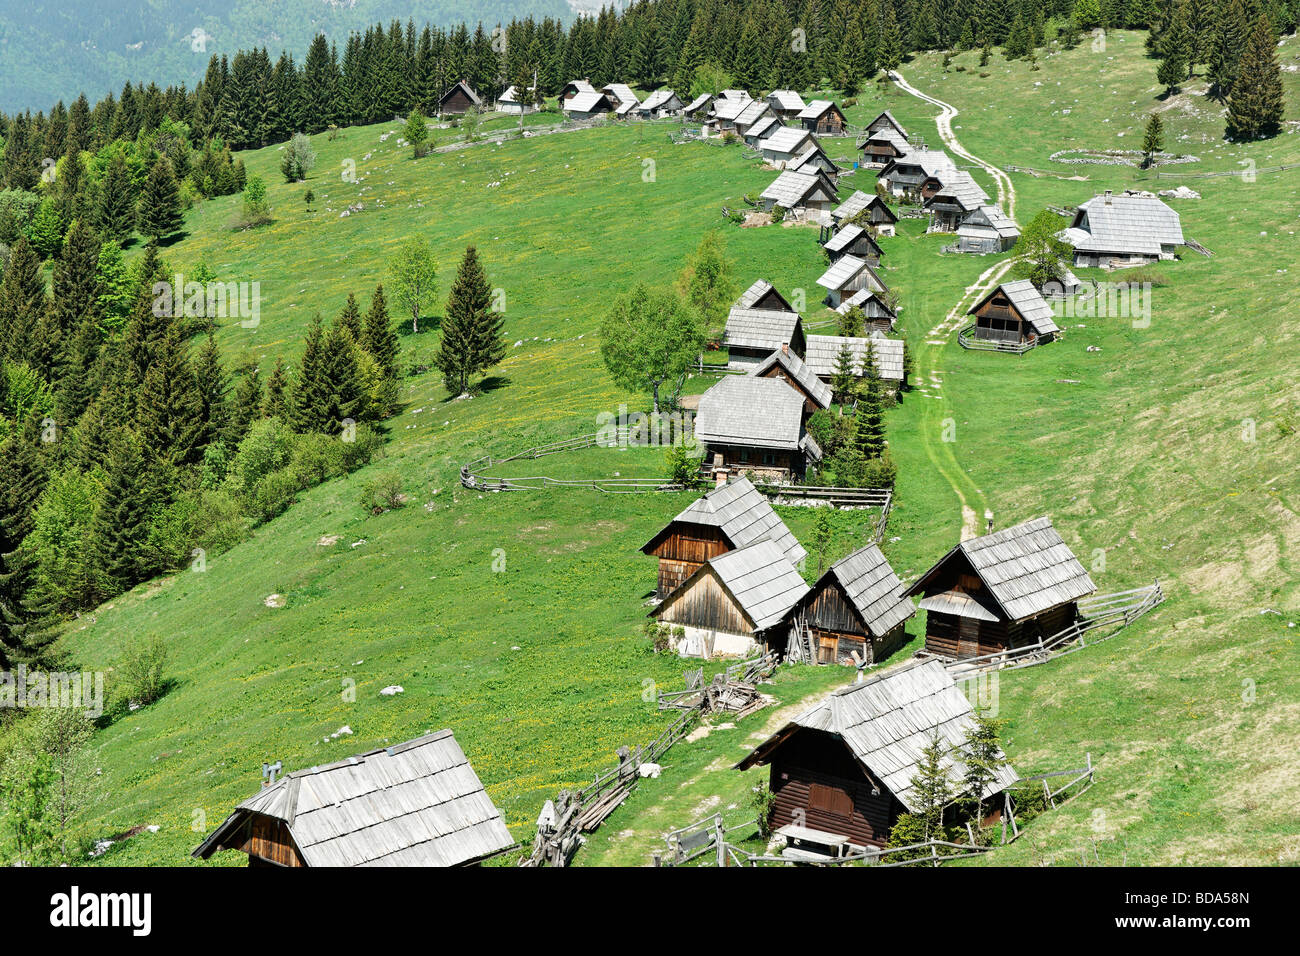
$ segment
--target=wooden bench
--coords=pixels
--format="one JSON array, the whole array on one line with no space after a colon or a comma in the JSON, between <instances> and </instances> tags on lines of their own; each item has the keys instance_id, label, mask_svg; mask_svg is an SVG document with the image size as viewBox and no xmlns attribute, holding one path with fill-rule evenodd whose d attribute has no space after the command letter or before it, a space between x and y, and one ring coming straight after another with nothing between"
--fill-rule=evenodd
<instances>
[{"instance_id":1,"label":"wooden bench","mask_svg":"<svg viewBox=\"0 0 1300 956\"><path fill-rule=\"evenodd\" d=\"M778 829L775 834L784 838L787 844L782 853L783 857L796 861L821 862L843 856L848 846L850 838L846 835L832 833L791 823Z\"/></svg>"}]
</instances>

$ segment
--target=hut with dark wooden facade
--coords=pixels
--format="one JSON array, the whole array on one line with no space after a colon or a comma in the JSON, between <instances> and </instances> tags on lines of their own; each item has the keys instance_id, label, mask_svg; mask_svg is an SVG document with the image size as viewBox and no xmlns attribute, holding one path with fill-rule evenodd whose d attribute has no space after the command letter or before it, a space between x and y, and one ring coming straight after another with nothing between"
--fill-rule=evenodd
<instances>
[{"instance_id":1,"label":"hut with dark wooden facade","mask_svg":"<svg viewBox=\"0 0 1300 956\"><path fill-rule=\"evenodd\" d=\"M723 378L701 396L694 426L695 439L704 445L706 453L705 468L714 475L753 475L764 482L785 483L804 477L808 468L820 462L822 451L805 428L807 417L804 394L782 379L745 375L732 375Z\"/></svg>"},{"instance_id":2,"label":"hut with dark wooden facade","mask_svg":"<svg viewBox=\"0 0 1300 956\"><path fill-rule=\"evenodd\" d=\"M884 846L899 815L920 811L912 783L927 746L936 738L946 753L942 764L954 792L964 791L962 749L976 718L970 703L939 661L927 659L884 671L836 691L785 725L735 766L739 771L766 764L775 805L772 823L778 833L811 844L864 848ZM1020 780L1014 770L1004 763L983 795L986 800Z\"/></svg>"},{"instance_id":3,"label":"hut with dark wooden facade","mask_svg":"<svg viewBox=\"0 0 1300 956\"><path fill-rule=\"evenodd\" d=\"M779 118L768 112L757 121L748 127L742 138L747 146L757 149L762 141L777 131L785 128Z\"/></svg>"},{"instance_id":4,"label":"hut with dark wooden facade","mask_svg":"<svg viewBox=\"0 0 1300 956\"><path fill-rule=\"evenodd\" d=\"M790 564L797 565L806 557L806 552L774 510L767 499L747 478L739 477L719 485L688 506L641 548L642 553L658 558L657 598L662 601L707 561L724 553L762 541L773 541Z\"/></svg>"},{"instance_id":5,"label":"hut with dark wooden facade","mask_svg":"<svg viewBox=\"0 0 1300 956\"><path fill-rule=\"evenodd\" d=\"M831 390L804 362L800 357L786 346L773 352L767 359L747 371L749 375L781 379L805 397L805 411L810 415L821 409L828 408L832 401Z\"/></svg>"},{"instance_id":6,"label":"hut with dark wooden facade","mask_svg":"<svg viewBox=\"0 0 1300 956\"><path fill-rule=\"evenodd\" d=\"M787 347L802 358L807 344L799 313L772 308L744 307L738 303L730 309L724 332L723 343L729 350L729 367L743 369L762 362L776 350ZM780 296L778 292L775 297L766 294L759 299L763 302L773 302Z\"/></svg>"},{"instance_id":7,"label":"hut with dark wooden facade","mask_svg":"<svg viewBox=\"0 0 1300 956\"><path fill-rule=\"evenodd\" d=\"M891 236L895 235L898 218L885 201L878 196L857 190L848 199L833 211L832 217L836 223L841 224L852 221L865 225L875 236Z\"/></svg>"},{"instance_id":8,"label":"hut with dark wooden facade","mask_svg":"<svg viewBox=\"0 0 1300 956\"><path fill-rule=\"evenodd\" d=\"M438 111L440 115L462 115L472 109L478 109L482 107L482 101L478 94L470 87L466 81L462 80L457 82L446 91L440 99Z\"/></svg>"},{"instance_id":9,"label":"hut with dark wooden facade","mask_svg":"<svg viewBox=\"0 0 1300 956\"><path fill-rule=\"evenodd\" d=\"M818 135L829 136L844 136L847 131L847 120L840 108L830 100L815 100L808 103L798 115L798 121L804 128Z\"/></svg>"},{"instance_id":10,"label":"hut with dark wooden facade","mask_svg":"<svg viewBox=\"0 0 1300 956\"><path fill-rule=\"evenodd\" d=\"M831 211L838 201L835 186L826 175L820 172L796 172L787 170L782 172L760 195L760 205L766 212L778 207L808 221L825 223L829 221Z\"/></svg>"},{"instance_id":11,"label":"hut with dark wooden facade","mask_svg":"<svg viewBox=\"0 0 1300 956\"><path fill-rule=\"evenodd\" d=\"M892 128L888 127L868 134L861 147L863 165L870 167L882 168L894 160L907 154L912 148L905 137Z\"/></svg>"},{"instance_id":12,"label":"hut with dark wooden facade","mask_svg":"<svg viewBox=\"0 0 1300 956\"><path fill-rule=\"evenodd\" d=\"M989 202L989 197L968 172L961 170L947 172L922 207L930 214L929 232L954 232L970 214Z\"/></svg>"},{"instance_id":13,"label":"hut with dark wooden facade","mask_svg":"<svg viewBox=\"0 0 1300 956\"><path fill-rule=\"evenodd\" d=\"M665 88L649 94L639 106L637 111L641 118L652 119L674 116L681 112L684 104L673 90Z\"/></svg>"},{"instance_id":14,"label":"hut with dark wooden facade","mask_svg":"<svg viewBox=\"0 0 1300 956\"><path fill-rule=\"evenodd\" d=\"M869 334L876 331L886 334L895 328L897 321L896 311L879 292L869 288L859 290L841 302L834 311L843 316L856 307L862 312L865 320L864 333Z\"/></svg>"},{"instance_id":15,"label":"hut with dark wooden facade","mask_svg":"<svg viewBox=\"0 0 1300 956\"><path fill-rule=\"evenodd\" d=\"M767 96L766 100L776 115L782 120L786 121L797 122L800 115L806 106L800 94L792 90L774 90Z\"/></svg>"},{"instance_id":16,"label":"hut with dark wooden facade","mask_svg":"<svg viewBox=\"0 0 1300 956\"><path fill-rule=\"evenodd\" d=\"M815 170L825 174L833 184L837 182L840 170L837 164L832 160L819 143L814 143L806 146L794 159L787 163L785 168L790 171L811 173Z\"/></svg>"},{"instance_id":17,"label":"hut with dark wooden facade","mask_svg":"<svg viewBox=\"0 0 1300 956\"><path fill-rule=\"evenodd\" d=\"M907 132L896 119L888 109L879 114L865 127L867 135L888 130L894 132L906 142L908 138Z\"/></svg>"},{"instance_id":18,"label":"hut with dark wooden facade","mask_svg":"<svg viewBox=\"0 0 1300 956\"><path fill-rule=\"evenodd\" d=\"M837 229L822 245L832 263L843 255L852 255L877 267L884 252L865 227L857 224L849 224Z\"/></svg>"},{"instance_id":19,"label":"hut with dark wooden facade","mask_svg":"<svg viewBox=\"0 0 1300 956\"><path fill-rule=\"evenodd\" d=\"M1045 516L991 534L962 541L906 591L909 596L921 595L920 608L927 611L925 652L939 657L955 659L990 655L1028 645L1067 629L1078 617L1077 601L1095 591L1094 582Z\"/></svg>"},{"instance_id":20,"label":"hut with dark wooden facade","mask_svg":"<svg viewBox=\"0 0 1300 956\"><path fill-rule=\"evenodd\" d=\"M974 338L987 341L1025 345L1035 345L1050 342L1059 332L1052 309L1030 280L1016 280L1002 283L974 305L967 313L976 319L972 334Z\"/></svg>"},{"instance_id":21,"label":"hut with dark wooden facade","mask_svg":"<svg viewBox=\"0 0 1300 956\"><path fill-rule=\"evenodd\" d=\"M709 119L709 126L716 134L737 133L736 121L753 100L743 91L725 91L714 100Z\"/></svg>"},{"instance_id":22,"label":"hut with dark wooden facade","mask_svg":"<svg viewBox=\"0 0 1300 956\"><path fill-rule=\"evenodd\" d=\"M776 542L765 539L708 559L650 613L660 622L682 628L685 634L676 641L676 650L683 656L710 658L746 656L762 645L784 649L787 643L790 613L808 591L807 584Z\"/></svg>"},{"instance_id":23,"label":"hut with dark wooden facade","mask_svg":"<svg viewBox=\"0 0 1300 956\"><path fill-rule=\"evenodd\" d=\"M821 664L863 665L879 663L906 643L905 624L916 612L916 607L903 594L904 586L877 545L871 544L834 563L819 579L801 603L799 613L802 625L809 629Z\"/></svg>"},{"instance_id":24,"label":"hut with dark wooden facade","mask_svg":"<svg viewBox=\"0 0 1300 956\"><path fill-rule=\"evenodd\" d=\"M910 198L914 201L922 201L929 198L946 177L956 171L956 167L945 152L937 150L918 149L892 160L879 172L878 181L891 195Z\"/></svg>"},{"instance_id":25,"label":"hut with dark wooden facade","mask_svg":"<svg viewBox=\"0 0 1300 956\"><path fill-rule=\"evenodd\" d=\"M578 121L596 119L615 111L617 104L607 95L599 91L591 90L578 92L568 99L563 101L562 108L567 118Z\"/></svg>"},{"instance_id":26,"label":"hut with dark wooden facade","mask_svg":"<svg viewBox=\"0 0 1300 956\"><path fill-rule=\"evenodd\" d=\"M288 774L245 801L191 854L205 860L219 850L233 849L247 854L249 866L322 867L377 866L443 867L475 864L515 846L502 818L450 730L442 730L403 743Z\"/></svg>"},{"instance_id":27,"label":"hut with dark wooden facade","mask_svg":"<svg viewBox=\"0 0 1300 956\"><path fill-rule=\"evenodd\" d=\"M759 279L752 283L738 298L734 304L735 308L752 310L786 312L791 313L796 311L787 299L767 280Z\"/></svg>"},{"instance_id":28,"label":"hut with dark wooden facade","mask_svg":"<svg viewBox=\"0 0 1300 956\"><path fill-rule=\"evenodd\" d=\"M581 79L568 82L561 91L559 97L561 104L565 103L580 93L592 93L597 92L592 84L586 79Z\"/></svg>"}]
</instances>

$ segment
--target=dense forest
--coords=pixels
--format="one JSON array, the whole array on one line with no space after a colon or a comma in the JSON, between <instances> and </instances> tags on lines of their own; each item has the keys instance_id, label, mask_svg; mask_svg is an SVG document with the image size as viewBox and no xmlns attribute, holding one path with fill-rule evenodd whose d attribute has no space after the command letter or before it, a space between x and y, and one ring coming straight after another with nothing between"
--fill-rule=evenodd
<instances>
[{"instance_id":1,"label":"dense forest","mask_svg":"<svg viewBox=\"0 0 1300 956\"><path fill-rule=\"evenodd\" d=\"M443 90L462 77L488 98L509 84L537 84L548 95L576 76L694 92L711 79L757 92L782 87L806 90L825 84L850 92L919 49L1002 48L1004 55L1034 58L1049 34L1068 46L1096 27L1146 28L1150 52L1172 89L1201 63L1238 129L1254 136L1276 131L1281 105L1274 46L1277 33L1295 28L1297 0L716 0L649 0L577 19L566 29L556 18L515 20L502 30L378 24L337 46L318 35L302 58L255 49L213 59L196 89L132 83L93 104L83 95L45 111L1 117L0 211L0 663L42 660L58 622L164 571L198 560L283 510L303 488L361 465L374 453L380 437L368 427L392 413L396 394L397 344L382 288L374 290L365 315L354 298L334 322L314 324L296 367L226 369L212 335L215 319L208 311L180 308L181 289L161 308L159 288L171 280L165 243L181 229L183 208L210 197L243 192L247 226L256 225L264 184L248 178L234 153L338 126L376 122L414 111L434 113Z\"/></svg>"}]
</instances>

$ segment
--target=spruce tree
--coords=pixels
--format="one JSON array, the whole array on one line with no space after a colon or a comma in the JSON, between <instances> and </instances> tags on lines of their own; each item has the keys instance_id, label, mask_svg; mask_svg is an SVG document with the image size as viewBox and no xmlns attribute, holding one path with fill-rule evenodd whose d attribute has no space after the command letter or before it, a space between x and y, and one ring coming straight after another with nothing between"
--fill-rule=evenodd
<instances>
[{"instance_id":1,"label":"spruce tree","mask_svg":"<svg viewBox=\"0 0 1300 956\"><path fill-rule=\"evenodd\" d=\"M100 241L91 228L77 219L71 224L59 255L54 264L52 281L53 309L62 335L73 335L84 318L98 319L102 312L100 298L103 291L99 273Z\"/></svg>"},{"instance_id":2,"label":"spruce tree","mask_svg":"<svg viewBox=\"0 0 1300 956\"><path fill-rule=\"evenodd\" d=\"M201 456L203 450L223 439L230 427L231 413L229 402L229 379L221 362L220 353L212 333L209 332L197 355L194 365L194 377L199 406L198 436L196 440L197 452Z\"/></svg>"},{"instance_id":3,"label":"spruce tree","mask_svg":"<svg viewBox=\"0 0 1300 956\"><path fill-rule=\"evenodd\" d=\"M504 321L503 315L490 310L491 291L474 246L467 247L460 264L448 298L442 326L442 341L435 361L442 372L448 388L455 394L466 393L471 378L500 362L505 356L505 344L501 334Z\"/></svg>"},{"instance_id":4,"label":"spruce tree","mask_svg":"<svg viewBox=\"0 0 1300 956\"><path fill-rule=\"evenodd\" d=\"M1261 13L1249 36L1240 61L1238 71L1228 103L1227 135L1238 141L1259 139L1276 135L1280 129L1285 109L1280 69L1276 51L1276 40L1268 16Z\"/></svg>"},{"instance_id":5,"label":"spruce tree","mask_svg":"<svg viewBox=\"0 0 1300 956\"><path fill-rule=\"evenodd\" d=\"M399 349L398 338L386 305L383 285L379 284L376 288L364 321L364 330L361 340L366 350L374 359L383 374L387 377L396 379L398 371L397 361Z\"/></svg>"},{"instance_id":6,"label":"spruce tree","mask_svg":"<svg viewBox=\"0 0 1300 956\"><path fill-rule=\"evenodd\" d=\"M323 340L321 369L328 396L323 430L330 434L339 434L347 421L355 422L362 416L363 400L363 386L356 354L357 346L350 333L337 323L329 331Z\"/></svg>"},{"instance_id":7,"label":"spruce tree","mask_svg":"<svg viewBox=\"0 0 1300 956\"><path fill-rule=\"evenodd\" d=\"M136 402L138 435L143 453L153 469L153 491L164 500L170 500L175 491L180 468L201 462L204 434L203 405L188 349L177 327L173 326L155 349Z\"/></svg>"},{"instance_id":8,"label":"spruce tree","mask_svg":"<svg viewBox=\"0 0 1300 956\"><path fill-rule=\"evenodd\" d=\"M884 414L885 404L883 383L876 365L874 342L869 338L862 369L864 382L855 416L854 439L864 458L869 461L883 456L886 449Z\"/></svg>"},{"instance_id":9,"label":"spruce tree","mask_svg":"<svg viewBox=\"0 0 1300 956\"><path fill-rule=\"evenodd\" d=\"M1143 167L1148 168L1153 165L1155 155L1163 149L1163 125L1159 113L1151 112L1144 133L1142 149L1143 155Z\"/></svg>"},{"instance_id":10,"label":"spruce tree","mask_svg":"<svg viewBox=\"0 0 1300 956\"><path fill-rule=\"evenodd\" d=\"M928 743L922 750L916 773L911 779L912 791L912 802L915 807L914 815L923 821L925 839L944 839L947 833L943 818L945 809L953 797L951 780L944 765L947 755L947 750L936 729Z\"/></svg>"},{"instance_id":11,"label":"spruce tree","mask_svg":"<svg viewBox=\"0 0 1300 956\"><path fill-rule=\"evenodd\" d=\"M1246 37L1247 15L1242 0L1230 0L1219 5L1211 30L1208 56L1207 75L1210 82L1210 95L1224 103L1232 91L1238 70Z\"/></svg>"},{"instance_id":12,"label":"spruce tree","mask_svg":"<svg viewBox=\"0 0 1300 956\"><path fill-rule=\"evenodd\" d=\"M262 418L275 418L282 422L289 423L293 417L290 408L290 394L287 368L282 359L278 358L266 384L265 395L260 413Z\"/></svg>"},{"instance_id":13,"label":"spruce tree","mask_svg":"<svg viewBox=\"0 0 1300 956\"><path fill-rule=\"evenodd\" d=\"M114 151L97 189L95 200L94 223L99 233L109 239L126 240L135 229L136 206L130 171L121 150Z\"/></svg>"},{"instance_id":14,"label":"spruce tree","mask_svg":"<svg viewBox=\"0 0 1300 956\"><path fill-rule=\"evenodd\" d=\"M165 156L158 158L147 179L139 202L138 219L140 232L158 241L179 231L182 225L179 192L175 175L170 161Z\"/></svg>"},{"instance_id":15,"label":"spruce tree","mask_svg":"<svg viewBox=\"0 0 1300 956\"><path fill-rule=\"evenodd\" d=\"M245 436L253 420L262 415L264 399L263 386L258 366L252 366L240 376L231 405L226 430L222 438L227 445L232 448L236 447Z\"/></svg>"},{"instance_id":16,"label":"spruce tree","mask_svg":"<svg viewBox=\"0 0 1300 956\"><path fill-rule=\"evenodd\" d=\"M999 744L1000 722L989 716L976 712L973 724L965 735L963 758L965 769L963 776L963 783L967 796L975 805L975 819L977 827L982 824L985 792L996 781L999 771L1008 763Z\"/></svg>"},{"instance_id":17,"label":"spruce tree","mask_svg":"<svg viewBox=\"0 0 1300 956\"><path fill-rule=\"evenodd\" d=\"M324 346L325 336L321 317L318 312L313 318L306 337L303 355L300 362L289 406L290 423L295 431L302 433L322 433L328 431L331 417L331 390L326 374Z\"/></svg>"},{"instance_id":18,"label":"spruce tree","mask_svg":"<svg viewBox=\"0 0 1300 956\"><path fill-rule=\"evenodd\" d=\"M40 258L25 238L20 238L12 247L8 265L0 282L0 358L7 357L22 362L30 348L32 337L42 315L48 307L45 282Z\"/></svg>"},{"instance_id":19,"label":"spruce tree","mask_svg":"<svg viewBox=\"0 0 1300 956\"><path fill-rule=\"evenodd\" d=\"M362 320L355 294L350 292L344 307L337 319L337 324L351 335L355 342L360 342L362 338Z\"/></svg>"},{"instance_id":20,"label":"spruce tree","mask_svg":"<svg viewBox=\"0 0 1300 956\"><path fill-rule=\"evenodd\" d=\"M9 670L16 662L40 663L43 642L38 617L32 609L33 562L21 546L32 530L35 507L45 481L44 467L36 450L36 435L34 429L16 427L0 446L0 670Z\"/></svg>"},{"instance_id":21,"label":"spruce tree","mask_svg":"<svg viewBox=\"0 0 1300 956\"><path fill-rule=\"evenodd\" d=\"M140 479L145 463L136 435L120 425L110 436L106 460L103 493L91 523L89 548L90 558L89 567L93 569L95 596L101 600L114 596L132 587L147 576L145 546L149 531L149 493Z\"/></svg>"}]
</instances>

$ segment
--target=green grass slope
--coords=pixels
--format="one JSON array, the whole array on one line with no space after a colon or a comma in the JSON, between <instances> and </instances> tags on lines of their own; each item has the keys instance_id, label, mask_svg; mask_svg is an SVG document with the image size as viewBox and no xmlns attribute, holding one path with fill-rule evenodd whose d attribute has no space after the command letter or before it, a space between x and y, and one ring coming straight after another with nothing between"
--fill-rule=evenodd
<instances>
[{"instance_id":1,"label":"green grass slope","mask_svg":"<svg viewBox=\"0 0 1300 956\"><path fill-rule=\"evenodd\" d=\"M642 696L652 681L677 686L683 663L653 655L638 633L655 570L636 549L690 496L609 496L587 491L474 494L456 484L460 461L594 430L596 413L638 400L613 388L601 366L594 333L609 299L638 281L667 282L724 206L772 179L735 148L671 145L662 127L636 126L550 135L412 161L378 126L318 141L317 212L302 208L302 185L271 187L279 223L252 233L222 233L234 200L209 202L189 216L193 235L166 252L180 269L204 260L225 278L258 278L267 297L259 329L224 328L221 342L231 357L296 357L305 321L380 280L389 251L413 231L434 239L445 284L463 244L477 242L493 283L506 289L509 350L498 387L469 400L451 401L433 374L411 378L385 459L359 475L322 486L200 574L185 573L139 588L77 624L68 643L85 665L109 665L134 634L166 637L176 689L95 736L94 761L104 771L86 823L98 836L158 824L100 858L115 864L178 863L233 804L257 789L263 759L302 767L451 725L518 837L527 837L542 800L606 767L619 744L648 741L666 722ZM1022 357L962 352L955 343L924 356L924 383L890 414L891 441L902 472L885 550L902 576L915 576L955 541L962 521L957 492L1003 525L1048 512L1105 591L1164 581L1170 602L1110 643L1000 679L997 696L1009 754L1022 773L1077 765L1091 751L1098 785L989 861L1031 864L1105 835L1126 843L1129 863L1269 863L1300 858L1300 834L1287 799L1300 764L1291 736L1300 707L1296 655L1297 445L1296 322L1282 304L1294 297L1298 176L1294 172L1190 181L1204 199L1177 202L1186 231L1216 253L1159 266L1150 328L1108 318L1070 321L1063 340ZM1228 170L1300 161L1295 135L1246 146L1214 147L1219 122L1202 96L1161 103L1138 35L1112 35L1105 55L1084 48L1044 58L1040 72L995 60L981 79L971 53L954 59L968 70L943 74L935 56L905 66L908 81L960 108L954 131L982 159L1060 171L1061 178L1014 175L1022 223L1046 203L1077 203L1103 188L1174 186L1130 168L1052 164L1056 149L1128 147L1151 108L1166 108L1171 147L1202 158L1178 171ZM678 750L594 839L584 862L645 862L659 834L714 806L741 806L754 779L727 769L773 718L769 711ZM914 222L885 246L889 281L903 293L902 326L916 345L993 259L944 256ZM822 266L813 230L768 228L726 232L742 278L813 290ZM400 511L365 519L356 503L360 485L380 469L400 472L413 501ZM859 122L886 104L912 131L933 131L934 108L899 92L871 88L850 112ZM849 677L837 669L783 669L772 691L786 708ZM604 449L586 473L652 473L652 456ZM276 150L246 155L250 170L274 181ZM861 543L861 525L847 519L837 553ZM361 183L343 184L336 173L345 158L357 159ZM807 535L808 512L788 509L796 534ZM428 335L403 338L407 352L432 348ZM367 208L343 219L337 212L360 199ZM288 598L282 609L262 603L271 592Z\"/></svg>"}]
</instances>

